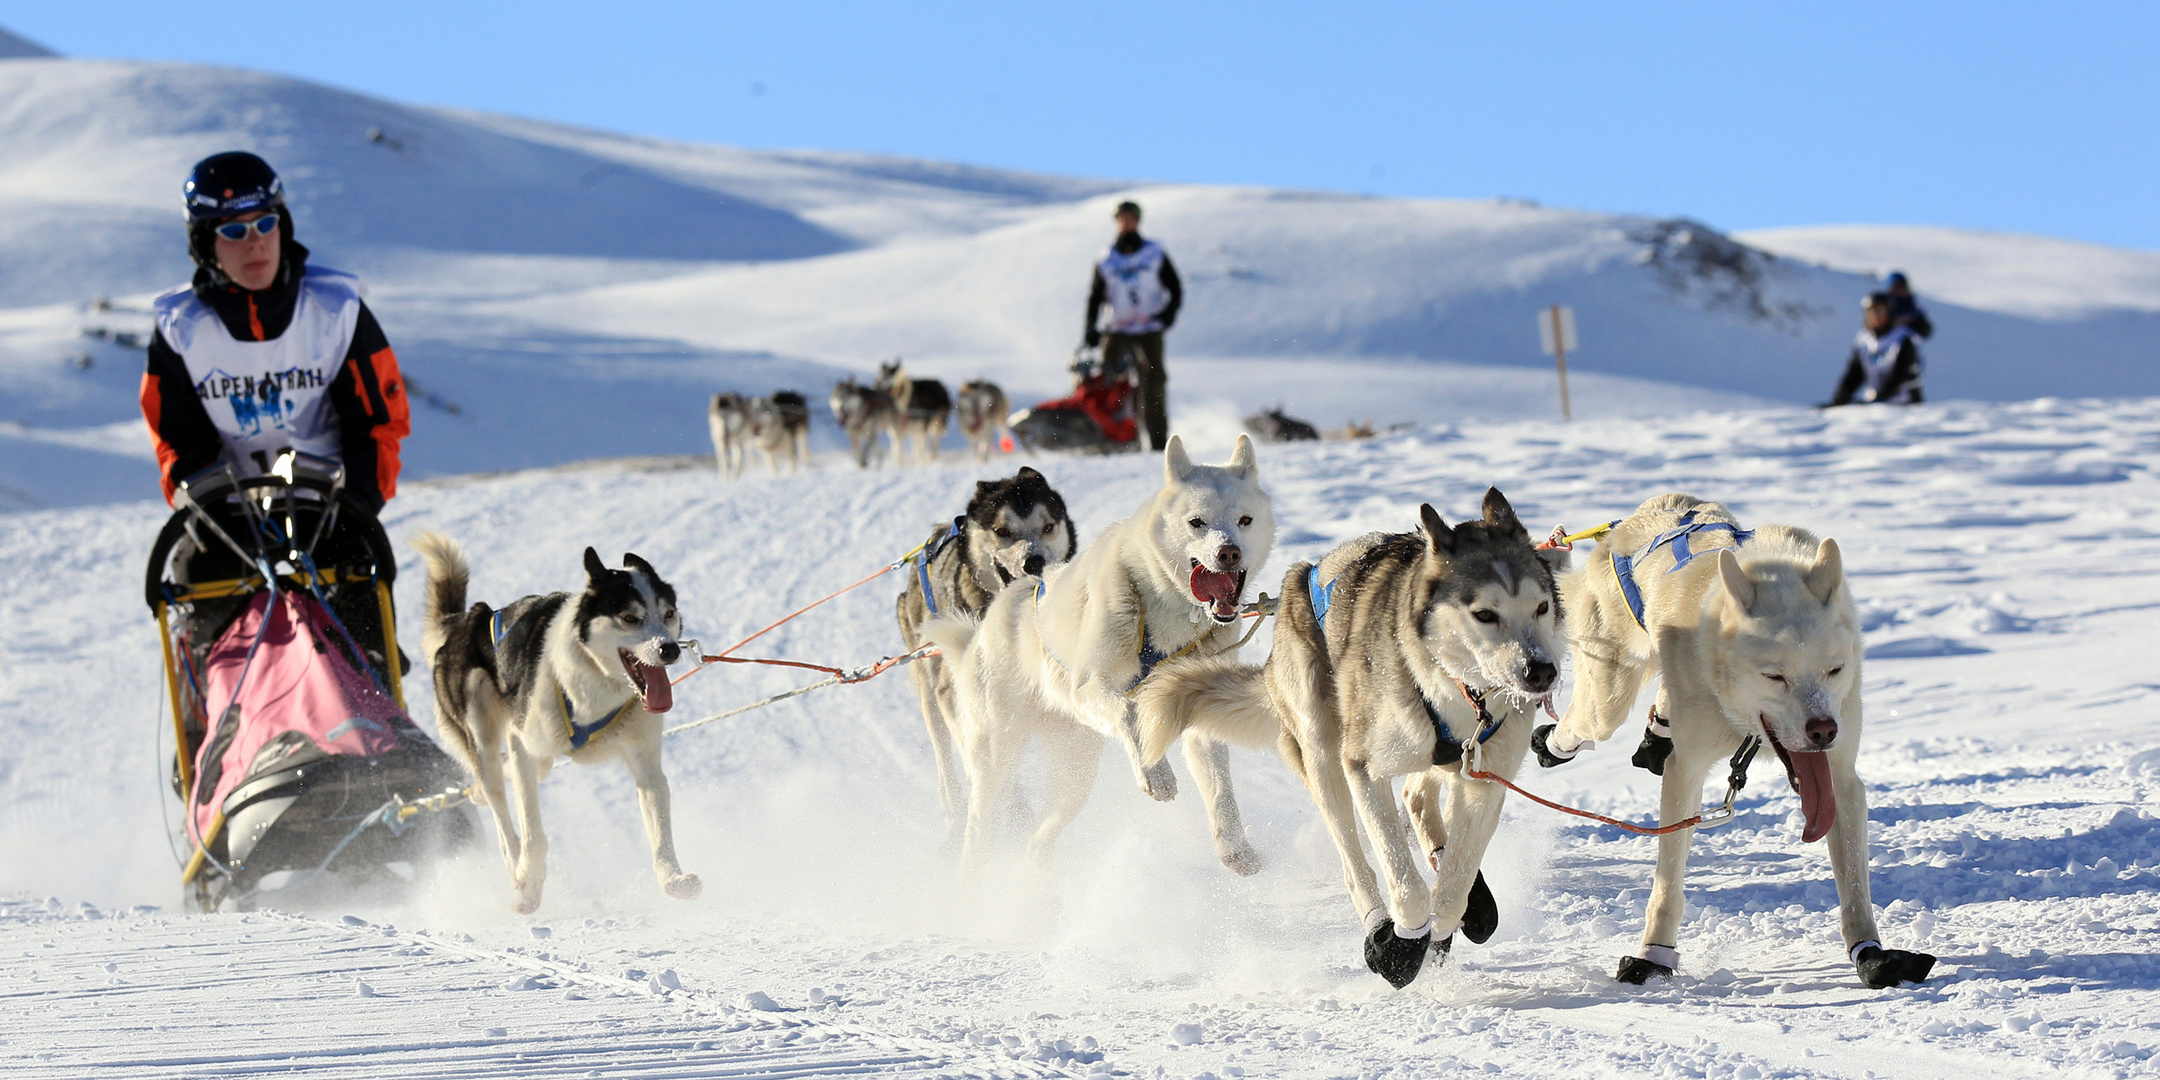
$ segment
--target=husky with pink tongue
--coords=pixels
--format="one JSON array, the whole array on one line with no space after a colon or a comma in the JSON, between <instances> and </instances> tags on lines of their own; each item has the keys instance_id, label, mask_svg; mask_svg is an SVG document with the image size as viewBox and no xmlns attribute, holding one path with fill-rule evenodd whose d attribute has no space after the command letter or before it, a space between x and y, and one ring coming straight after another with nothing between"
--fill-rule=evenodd
<instances>
[{"instance_id":1,"label":"husky with pink tongue","mask_svg":"<svg viewBox=\"0 0 2160 1080\"><path fill-rule=\"evenodd\" d=\"M1228 463L1197 466L1174 435L1165 446L1163 485L1135 514L1106 528L1070 561L1006 585L977 620L950 616L924 623L919 633L940 647L953 673L956 707L953 729L970 785L962 863L980 868L1022 752L1039 738L1048 780L1044 812L1029 841L1029 852L1041 860L1090 797L1105 738L1124 746L1142 792L1159 801L1175 797L1177 781L1166 761L1145 762L1132 692L1165 658L1234 650L1241 636L1241 612L1248 576L1266 562L1275 536L1270 497L1261 486L1252 442L1242 434ZM1197 733L1185 740L1185 754L1207 806L1218 857L1237 874L1255 873L1263 864L1247 838L1230 786L1227 745Z\"/></svg>"},{"instance_id":2,"label":"husky with pink tongue","mask_svg":"<svg viewBox=\"0 0 2160 1080\"><path fill-rule=\"evenodd\" d=\"M626 553L623 569L608 568L590 546L584 551L585 589L524 597L497 609L481 601L466 607L471 569L460 546L442 534L424 533L413 541L428 570L423 599L423 648L432 661L441 740L474 780L475 800L490 808L521 913L538 909L546 874L547 839L541 825L538 787L560 755L580 764L619 759L632 775L652 849L656 877L667 896L687 900L701 895L701 879L681 869L672 837L670 790L661 766L662 717L673 705L667 667L683 657L675 592L644 559Z\"/></svg>"},{"instance_id":3,"label":"husky with pink tongue","mask_svg":"<svg viewBox=\"0 0 2160 1080\"><path fill-rule=\"evenodd\" d=\"M1855 769L1861 731L1861 635L1838 544L1795 527L1769 524L1749 531L1722 505L1675 493L1652 498L1609 530L1598 553L1562 579L1576 686L1564 719L1537 730L1532 743L1542 765L1554 767L1614 735L1627 720L1646 675L1659 674L1661 683L1634 764L1662 776L1661 822L1676 823L1698 813L1705 780L1744 779L1750 741L1767 745L1783 766L1800 803L1803 843L1828 838L1828 855L1839 895L1844 945L1864 984L1878 989L1926 979L1935 957L1882 947L1869 894L1866 791ZM1683 910L1682 880L1694 828L1662 835L1640 955L1622 958L1617 979L1638 985L1653 976L1671 977L1678 964L1677 936Z\"/></svg>"}]
</instances>

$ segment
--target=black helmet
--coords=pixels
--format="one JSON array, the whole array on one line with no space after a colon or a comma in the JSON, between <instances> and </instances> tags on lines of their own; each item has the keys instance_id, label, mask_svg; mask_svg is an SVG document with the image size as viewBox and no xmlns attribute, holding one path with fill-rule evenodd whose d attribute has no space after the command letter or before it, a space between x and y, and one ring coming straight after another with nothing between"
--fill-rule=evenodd
<instances>
[{"instance_id":1,"label":"black helmet","mask_svg":"<svg viewBox=\"0 0 2160 1080\"><path fill-rule=\"evenodd\" d=\"M273 169L258 156L242 151L229 151L205 158L193 167L184 185L185 210L190 223L223 219L257 210L284 206L284 195L281 181Z\"/></svg>"},{"instance_id":2,"label":"black helmet","mask_svg":"<svg viewBox=\"0 0 2160 1080\"><path fill-rule=\"evenodd\" d=\"M286 204L281 181L273 169L258 156L242 151L229 151L203 159L192 168L184 186L189 252L194 262L220 284L225 280L216 258L214 226L224 219L259 210L277 210L280 217L280 244L286 266L296 266L306 251L295 242L292 215Z\"/></svg>"}]
</instances>

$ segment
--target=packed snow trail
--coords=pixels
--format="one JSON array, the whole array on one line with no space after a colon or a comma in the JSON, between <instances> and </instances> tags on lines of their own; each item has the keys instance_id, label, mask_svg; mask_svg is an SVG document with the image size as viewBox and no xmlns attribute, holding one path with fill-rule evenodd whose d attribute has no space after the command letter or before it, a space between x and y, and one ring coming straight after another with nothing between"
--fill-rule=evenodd
<instances>
[{"instance_id":1,"label":"packed snow trail","mask_svg":"<svg viewBox=\"0 0 2160 1080\"><path fill-rule=\"evenodd\" d=\"M532 948L492 950L349 916L334 923L274 914L203 918L13 902L0 906L0 940L35 936L39 946L11 965L30 990L5 990L17 1007L34 998L37 1008L17 1014L0 1049L0 1063L15 1077L146 1076L205 1077L298 1073L324 1078L402 1075L447 1078L574 1076L690 1078L880 1076L1078 1076L1101 1054L1056 1045L1025 1048L880 1035L835 1021L839 1000L784 1006L768 998L733 1006L691 987L656 961L604 974L554 960L541 940Z\"/></svg>"},{"instance_id":2,"label":"packed snow trail","mask_svg":"<svg viewBox=\"0 0 2160 1080\"><path fill-rule=\"evenodd\" d=\"M493 852L448 866L407 902L294 903L310 918L84 914L176 903L175 876L160 822L159 668L137 575L163 507L131 505L16 515L0 526L0 732L0 894L24 897L0 923L0 987L18 1014L0 1061L45 1067L149 1058L151 1033L205 1059L226 1049L169 1014L168 998L235 999L231 1022L265 1025L258 1047L314 1053L357 1012L379 1018L379 1034L353 1044L470 1054L480 1076L539 1048L471 1045L489 1026L538 1040L574 1016L619 1018L626 1047L714 1040L714 1054L751 1053L748 993L846 1027L829 1060L886 1055L943 1071L1319 1077L1480 1070L1506 1076L1910 1077L2145 1076L2160 1066L2160 752L2150 745L2160 694L2160 400L1712 414L1669 419L1431 427L1385 440L1261 448L1262 478L1277 498L1278 558L1251 585L1274 593L1285 567L1366 530L1410 528L1421 500L1458 520L1496 483L1534 526L1597 524L1673 488L1729 502L1744 522L1795 522L1840 540L1867 633L1862 775L1870 784L1874 886L1886 943L1942 957L1925 987L1865 991L1840 950L1827 858L1797 839L1797 804L1775 767L1758 761L1735 823L1697 838L1676 981L1637 989L1610 980L1638 936L1656 844L1512 800L1485 870L1502 905L1500 934L1397 994L1363 970L1335 855L1301 787L1269 756L1239 753L1236 789L1268 871L1238 880L1217 865L1197 799L1153 804L1113 765L1045 874L1020 868L976 893L954 887L920 720L905 678L832 688L668 740L680 850L708 893L687 905L657 895L629 781L614 767L560 769L544 789L553 873L537 920L518 919ZM972 480L1014 468L1008 460L867 475L836 467L724 485L702 468L623 463L419 484L391 504L385 523L402 551L423 527L456 535L473 555L475 599L574 586L582 547L644 555L678 588L692 635L723 644L890 561L959 509ZM891 587L862 588L758 641L761 654L849 665L897 651ZM1522 777L1536 792L1631 821L1655 815L1656 780L1627 765L1633 730L1575 764ZM1084 545L1160 483L1158 460L1035 458L1068 498ZM699 717L799 683L801 673L733 668L684 682L676 708ZM1227 451L1229 430L1200 416L1185 424L1204 461ZM417 641L417 566L398 581L404 640ZM587 981L521 987L538 955ZM606 981L676 971L680 999ZM419 720L432 719L424 669L406 684ZM624 1055L654 1075L700 1075L690 1056L671 1066ZM604 1047L612 1032L597 1027L549 1053ZM213 955L199 964L157 959L187 940ZM614 1067L599 1053L550 1066L572 1073ZM335 1076L339 1061L312 1057L290 1068ZM423 1000L391 1013L385 985ZM116 970L71 957L95 947Z\"/></svg>"}]
</instances>

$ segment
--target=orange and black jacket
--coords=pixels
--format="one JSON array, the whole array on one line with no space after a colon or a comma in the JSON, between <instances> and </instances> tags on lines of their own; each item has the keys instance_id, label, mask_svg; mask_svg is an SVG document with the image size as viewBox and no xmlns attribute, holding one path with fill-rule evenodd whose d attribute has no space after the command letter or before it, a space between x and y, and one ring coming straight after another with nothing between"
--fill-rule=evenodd
<instances>
[{"instance_id":1,"label":"orange and black jacket","mask_svg":"<svg viewBox=\"0 0 2160 1080\"><path fill-rule=\"evenodd\" d=\"M326 394L336 419L347 491L377 510L395 494L400 465L400 444L410 430L407 395L395 356L377 320L362 301L353 334ZM170 502L179 482L219 461L223 442L199 395L185 359L170 345L160 329L150 343L141 394L142 409L153 436L165 497ZM211 309L236 340L268 341L282 336L293 318L308 249L288 239L283 245L279 278L269 289L249 292L204 269L198 269L191 289Z\"/></svg>"}]
</instances>

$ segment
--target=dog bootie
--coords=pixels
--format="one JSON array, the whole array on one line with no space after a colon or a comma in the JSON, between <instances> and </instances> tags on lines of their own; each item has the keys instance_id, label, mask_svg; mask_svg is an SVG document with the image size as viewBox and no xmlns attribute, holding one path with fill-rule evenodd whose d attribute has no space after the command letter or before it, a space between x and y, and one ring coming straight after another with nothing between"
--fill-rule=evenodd
<instances>
[{"instance_id":1,"label":"dog bootie","mask_svg":"<svg viewBox=\"0 0 2160 1080\"><path fill-rule=\"evenodd\" d=\"M1631 763L1655 775L1662 776L1665 763L1673 751L1674 746L1669 725L1653 711L1641 742L1631 757Z\"/></svg>"},{"instance_id":2,"label":"dog bootie","mask_svg":"<svg viewBox=\"0 0 2160 1080\"><path fill-rule=\"evenodd\" d=\"M1430 951L1435 958L1433 962L1437 965L1444 965L1451 951L1454 934L1443 937L1437 937L1432 940Z\"/></svg>"},{"instance_id":3,"label":"dog bootie","mask_svg":"<svg viewBox=\"0 0 2160 1080\"><path fill-rule=\"evenodd\" d=\"M1432 939L1431 929L1418 936L1406 938L1397 934L1392 919L1383 919L1368 935L1364 944L1364 955L1368 969L1381 977L1398 990L1408 985L1418 976Z\"/></svg>"},{"instance_id":4,"label":"dog bootie","mask_svg":"<svg viewBox=\"0 0 2160 1080\"><path fill-rule=\"evenodd\" d=\"M1473 943L1483 945L1497 929L1499 918L1496 902L1480 871L1474 881L1468 896L1468 901L1460 928L1463 935Z\"/></svg>"},{"instance_id":5,"label":"dog bootie","mask_svg":"<svg viewBox=\"0 0 2160 1080\"><path fill-rule=\"evenodd\" d=\"M1556 728L1557 724L1547 724L1534 729L1531 742L1532 748L1541 767L1552 768L1572 761L1580 751L1580 747L1568 753L1564 756L1554 751L1550 745L1550 739Z\"/></svg>"},{"instance_id":6,"label":"dog bootie","mask_svg":"<svg viewBox=\"0 0 2160 1080\"><path fill-rule=\"evenodd\" d=\"M1862 942L1853 952L1854 964L1865 986L1875 989L1891 988L1906 983L1919 984L1925 980L1937 960L1932 954L1886 949L1874 942Z\"/></svg>"},{"instance_id":7,"label":"dog bootie","mask_svg":"<svg viewBox=\"0 0 2160 1080\"><path fill-rule=\"evenodd\" d=\"M1670 947L1653 945L1644 947L1645 957L1628 956L1621 959L1615 978L1620 982L1632 985L1644 985L1652 976L1669 979L1673 977L1678 961L1678 952Z\"/></svg>"}]
</instances>

